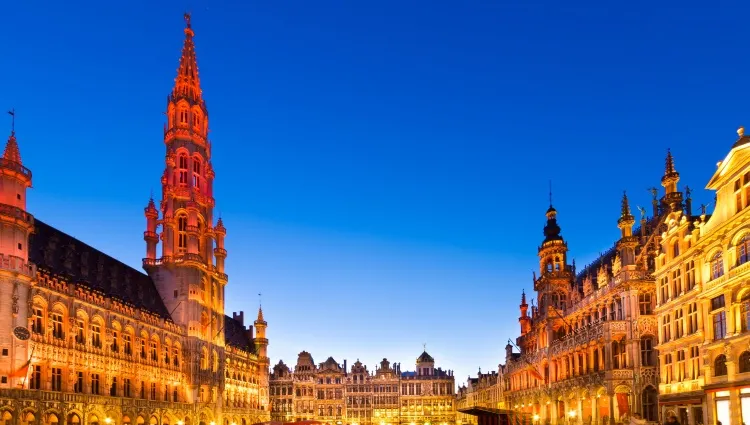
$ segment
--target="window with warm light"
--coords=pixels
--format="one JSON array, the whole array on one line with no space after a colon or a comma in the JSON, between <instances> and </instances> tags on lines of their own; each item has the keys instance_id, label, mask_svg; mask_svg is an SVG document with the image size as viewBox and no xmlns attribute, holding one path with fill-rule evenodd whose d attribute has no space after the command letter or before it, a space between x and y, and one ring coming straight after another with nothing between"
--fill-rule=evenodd
<instances>
[{"instance_id":1,"label":"window with warm light","mask_svg":"<svg viewBox=\"0 0 750 425\"><path fill-rule=\"evenodd\" d=\"M181 153L178 158L178 183L181 185L188 185L188 177L187 173L188 169L188 159L187 154Z\"/></svg>"},{"instance_id":2,"label":"window with warm light","mask_svg":"<svg viewBox=\"0 0 750 425\"><path fill-rule=\"evenodd\" d=\"M183 214L178 216L178 227L177 231L178 241L177 252L183 254L187 251L187 216Z\"/></svg>"},{"instance_id":3,"label":"window with warm light","mask_svg":"<svg viewBox=\"0 0 750 425\"><path fill-rule=\"evenodd\" d=\"M710 261L711 279L716 279L724 275L723 255L721 251L713 255Z\"/></svg>"},{"instance_id":4,"label":"window with warm light","mask_svg":"<svg viewBox=\"0 0 750 425\"><path fill-rule=\"evenodd\" d=\"M52 334L55 339L64 339L63 320L63 316L60 312L55 312L51 314L52 328Z\"/></svg>"}]
</instances>

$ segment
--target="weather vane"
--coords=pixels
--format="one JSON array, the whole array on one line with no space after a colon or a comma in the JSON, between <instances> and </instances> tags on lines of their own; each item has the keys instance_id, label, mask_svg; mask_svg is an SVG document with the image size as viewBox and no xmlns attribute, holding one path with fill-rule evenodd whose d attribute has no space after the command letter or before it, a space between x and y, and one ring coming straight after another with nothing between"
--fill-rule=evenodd
<instances>
[{"instance_id":1,"label":"weather vane","mask_svg":"<svg viewBox=\"0 0 750 425\"><path fill-rule=\"evenodd\" d=\"M11 133L14 134L15 132L15 110L14 108L9 111L8 112L9 115L11 115Z\"/></svg>"},{"instance_id":2,"label":"weather vane","mask_svg":"<svg viewBox=\"0 0 750 425\"><path fill-rule=\"evenodd\" d=\"M259 299L259 306L262 306L262 293L258 293Z\"/></svg>"}]
</instances>

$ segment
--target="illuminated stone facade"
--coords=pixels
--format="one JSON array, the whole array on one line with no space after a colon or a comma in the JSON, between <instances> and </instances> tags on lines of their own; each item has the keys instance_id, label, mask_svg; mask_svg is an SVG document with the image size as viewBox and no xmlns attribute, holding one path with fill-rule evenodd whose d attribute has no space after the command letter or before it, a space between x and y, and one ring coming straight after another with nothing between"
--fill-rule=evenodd
<instances>
[{"instance_id":1,"label":"illuminated stone facade","mask_svg":"<svg viewBox=\"0 0 750 425\"><path fill-rule=\"evenodd\" d=\"M547 224L544 229L545 238L538 250L540 265L540 277L534 276L534 286L537 296L530 309L523 293L520 308L521 333L515 344L521 353L514 352L512 343L506 347L506 364L500 371L506 406L528 415L542 423L610 424L623 422L630 415L638 413L650 422L659 422L657 351L656 285L653 274L666 219L669 214L689 214L690 200L683 202L683 194L676 190L672 157L668 152L663 184L666 194L657 200L657 190L653 189L652 214L649 218L644 208L640 209L641 216L639 227L633 230L636 220L632 214L627 196L623 195L619 220L620 238L613 247L580 272L568 260L568 248L557 222L557 212L551 205L547 213Z\"/></svg>"},{"instance_id":2,"label":"illuminated stone facade","mask_svg":"<svg viewBox=\"0 0 750 425\"><path fill-rule=\"evenodd\" d=\"M480 370L475 378L468 377L466 385L459 387L456 399L456 411L473 407L483 407L499 409L504 409L505 407L503 392L503 386L499 384L499 376L498 372L484 373ZM457 422L461 424L477 424L477 416L465 414L459 412L457 418Z\"/></svg>"},{"instance_id":3,"label":"illuminated stone facade","mask_svg":"<svg viewBox=\"0 0 750 425\"><path fill-rule=\"evenodd\" d=\"M655 274L657 285L660 369L660 403L663 417L676 415L683 425L707 424L738 425L750 422L750 283L750 166L750 139L741 128L737 140L708 183L707 188L716 192L716 204L712 215L690 216L678 210L668 214ZM675 193L679 175L674 169L666 190Z\"/></svg>"},{"instance_id":4,"label":"illuminated stone facade","mask_svg":"<svg viewBox=\"0 0 750 425\"><path fill-rule=\"evenodd\" d=\"M250 424L268 419L268 369L266 323L260 310L254 327L245 327L242 312L229 317L224 315L224 290L229 278L224 271L226 229L220 220L214 221L213 178L207 111L201 95L191 24L186 15L185 39L174 89L167 99L167 123L165 127L166 165L162 178L162 198L158 208L152 199L146 207L146 257L143 261L146 275L36 219L26 211L26 189L31 186L31 172L23 166L15 133L10 135L0 167L0 327L5 330L0 335L0 423L6 425L77 424L138 424L167 425ZM157 243L162 242L161 255L157 257Z\"/></svg>"},{"instance_id":5,"label":"illuminated stone facade","mask_svg":"<svg viewBox=\"0 0 750 425\"><path fill-rule=\"evenodd\" d=\"M350 371L346 372L346 361L340 366L332 357L316 366L310 354L303 351L298 357L294 372L281 361L274 367L270 377L271 416L273 420L286 421L315 420L334 425L430 425L455 424L455 382L452 372L434 367L434 360L425 352L417 359L415 372L402 372L399 364L392 364L384 358L373 374L359 360L353 364Z\"/></svg>"}]
</instances>

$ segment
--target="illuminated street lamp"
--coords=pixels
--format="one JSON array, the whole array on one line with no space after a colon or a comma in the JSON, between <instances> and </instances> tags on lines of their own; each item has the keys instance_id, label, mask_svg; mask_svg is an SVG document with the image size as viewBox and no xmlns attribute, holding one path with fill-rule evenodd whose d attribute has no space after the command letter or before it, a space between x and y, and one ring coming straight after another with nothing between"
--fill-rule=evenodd
<instances>
[{"instance_id":1,"label":"illuminated street lamp","mask_svg":"<svg viewBox=\"0 0 750 425\"><path fill-rule=\"evenodd\" d=\"M540 418L541 417L537 414L534 414L533 416L533 420L534 422L538 422Z\"/></svg>"},{"instance_id":2,"label":"illuminated street lamp","mask_svg":"<svg viewBox=\"0 0 750 425\"><path fill-rule=\"evenodd\" d=\"M112 422L112 418L108 417L106 417L104 421L107 424L111 424Z\"/></svg>"}]
</instances>

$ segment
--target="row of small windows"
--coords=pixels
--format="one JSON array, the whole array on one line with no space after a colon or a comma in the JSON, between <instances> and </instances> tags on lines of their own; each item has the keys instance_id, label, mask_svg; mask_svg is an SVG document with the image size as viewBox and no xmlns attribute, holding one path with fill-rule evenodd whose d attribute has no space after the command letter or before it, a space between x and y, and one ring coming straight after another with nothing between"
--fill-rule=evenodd
<instances>
[{"instance_id":1,"label":"row of small windows","mask_svg":"<svg viewBox=\"0 0 750 425\"><path fill-rule=\"evenodd\" d=\"M161 358L165 364L179 367L180 347L176 344L170 347L168 343L162 344L157 340L142 335L140 339L139 352L141 359L157 362L160 360L159 351L159 345L163 345ZM47 326L51 327L52 339L65 340L64 314L57 310L49 314L49 322L45 323L45 310L42 306L36 305L32 307L31 332L38 335L44 335ZM94 348L103 349L105 344L103 342L103 327L101 321L93 320L88 327L85 319L77 316L71 329L75 345L89 345ZM133 332L123 332L114 327L111 332L111 343L108 348L115 353L122 353L131 357L134 353L134 345L135 336Z\"/></svg>"},{"instance_id":2,"label":"row of small windows","mask_svg":"<svg viewBox=\"0 0 750 425\"><path fill-rule=\"evenodd\" d=\"M191 114L189 110L183 108L178 111L178 124L183 127L187 127L191 121L190 119L191 115L192 115L192 125L196 130L201 131L202 129L202 114L194 110ZM170 120L171 122L171 115Z\"/></svg>"},{"instance_id":3,"label":"row of small windows","mask_svg":"<svg viewBox=\"0 0 750 425\"><path fill-rule=\"evenodd\" d=\"M178 157L178 182L180 185L187 186L190 182L188 178L188 170L190 170L188 163L188 155L182 152ZM203 175L202 168L202 160L196 156L192 158L192 187L199 189L201 188L202 176Z\"/></svg>"},{"instance_id":4,"label":"row of small windows","mask_svg":"<svg viewBox=\"0 0 750 425\"><path fill-rule=\"evenodd\" d=\"M156 382L152 382L147 386L146 381L141 381L139 387L135 388L135 382L129 378L122 378L120 382L117 377L113 377L107 394L114 397L120 396L156 400L161 397L164 401L179 402L178 385L165 385L159 395L159 387ZM46 379L41 365L33 365L29 379L29 389L35 390L66 391L64 387L63 369L58 367L49 368ZM86 393L96 395L105 395L103 387L105 383L102 375L98 373L86 373L79 371L72 375L73 381L66 384L71 385L73 393Z\"/></svg>"},{"instance_id":5,"label":"row of small windows","mask_svg":"<svg viewBox=\"0 0 750 425\"><path fill-rule=\"evenodd\" d=\"M663 304L680 296L692 290L696 284L695 262L691 260L686 262L683 276L683 269L679 268L667 274L659 280L659 288L660 304Z\"/></svg>"}]
</instances>

